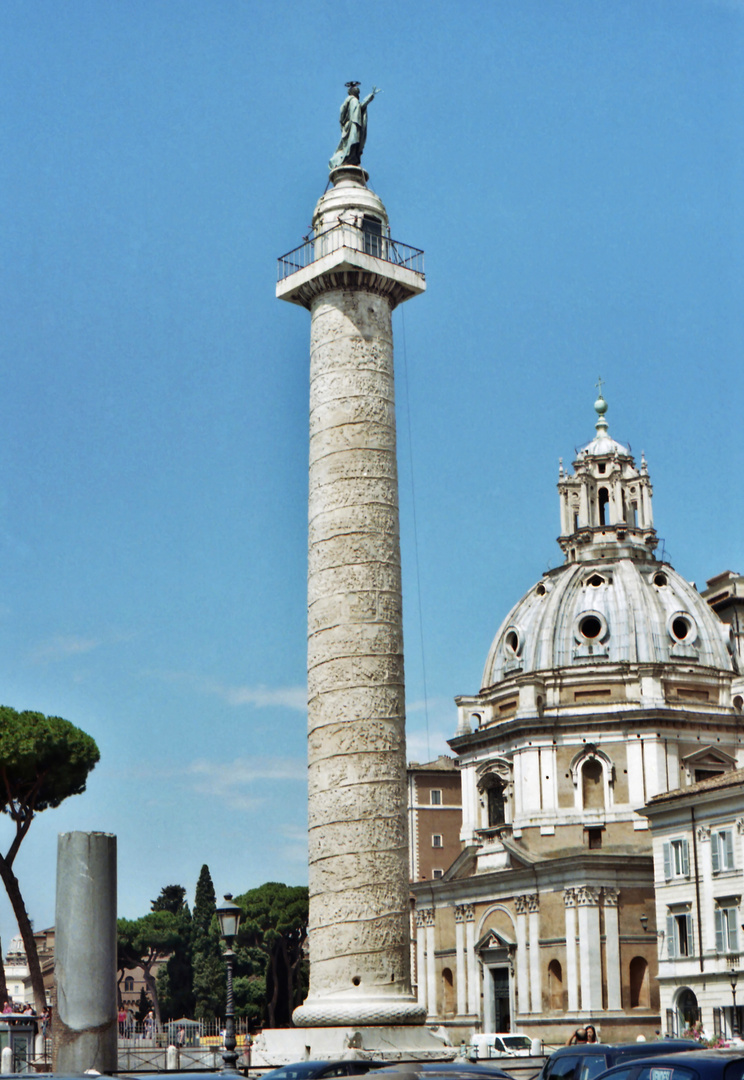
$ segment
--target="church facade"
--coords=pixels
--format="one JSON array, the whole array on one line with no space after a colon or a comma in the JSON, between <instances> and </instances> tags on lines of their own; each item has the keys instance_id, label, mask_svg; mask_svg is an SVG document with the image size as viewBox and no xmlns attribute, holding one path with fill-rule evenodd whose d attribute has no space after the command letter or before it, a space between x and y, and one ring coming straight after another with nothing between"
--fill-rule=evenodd
<instances>
[{"instance_id":1,"label":"church facade","mask_svg":"<svg viewBox=\"0 0 744 1080\"><path fill-rule=\"evenodd\" d=\"M578 1024L594 1023L605 1041L652 1037L661 1027L652 847L647 818L639 812L652 797L744 766L737 730L741 698L734 704L738 668L734 638L696 589L656 555L651 482L644 458L638 468L629 450L608 435L605 400L599 395L595 438L578 453L571 472L559 469L562 565L546 573L505 617L489 651L479 692L457 698L458 730L450 742L462 778L462 853L438 880L414 883L418 994L430 1021L447 1025L455 1042L475 1031L520 1031L560 1044Z\"/></svg>"}]
</instances>

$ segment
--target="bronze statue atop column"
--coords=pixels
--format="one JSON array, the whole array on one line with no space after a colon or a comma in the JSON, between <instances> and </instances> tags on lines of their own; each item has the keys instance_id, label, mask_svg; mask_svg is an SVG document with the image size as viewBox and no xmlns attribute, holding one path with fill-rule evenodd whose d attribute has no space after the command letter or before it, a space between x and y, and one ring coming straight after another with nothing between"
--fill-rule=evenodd
<instances>
[{"instance_id":1,"label":"bronze statue atop column","mask_svg":"<svg viewBox=\"0 0 744 1080\"><path fill-rule=\"evenodd\" d=\"M360 82L349 82L345 84L349 92L340 110L341 138L336 151L330 160L329 165L330 170L346 165L360 166L362 152L366 141L367 121L367 107L379 91L377 87L372 87L372 92L360 101Z\"/></svg>"}]
</instances>

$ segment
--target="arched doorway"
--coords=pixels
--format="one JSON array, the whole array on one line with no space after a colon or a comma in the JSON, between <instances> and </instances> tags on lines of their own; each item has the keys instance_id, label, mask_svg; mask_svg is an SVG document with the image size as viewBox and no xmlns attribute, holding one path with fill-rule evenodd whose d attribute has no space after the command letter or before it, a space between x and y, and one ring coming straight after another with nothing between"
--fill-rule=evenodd
<instances>
[{"instance_id":1,"label":"arched doorway","mask_svg":"<svg viewBox=\"0 0 744 1080\"><path fill-rule=\"evenodd\" d=\"M677 1029L676 1034L681 1035L688 1029L692 1029L700 1018L700 1011L696 996L690 988L686 987L680 989L676 997L676 1007Z\"/></svg>"}]
</instances>

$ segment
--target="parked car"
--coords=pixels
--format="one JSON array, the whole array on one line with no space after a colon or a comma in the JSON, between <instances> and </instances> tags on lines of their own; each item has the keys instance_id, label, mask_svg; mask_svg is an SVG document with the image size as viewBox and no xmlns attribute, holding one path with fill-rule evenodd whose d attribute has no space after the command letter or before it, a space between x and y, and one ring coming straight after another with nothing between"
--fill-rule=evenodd
<instances>
[{"instance_id":1,"label":"parked car","mask_svg":"<svg viewBox=\"0 0 744 1080\"><path fill-rule=\"evenodd\" d=\"M330 1061L322 1060L306 1060L276 1068L264 1074L262 1080L321 1080L321 1078L357 1075L362 1075L373 1069L377 1069L388 1064L388 1062L360 1059Z\"/></svg>"},{"instance_id":2,"label":"parked car","mask_svg":"<svg viewBox=\"0 0 744 1080\"><path fill-rule=\"evenodd\" d=\"M430 1080L489 1080L513 1080L510 1074L496 1066L490 1066L485 1064L475 1064L459 1059L455 1061L404 1062L394 1065L386 1065L385 1069L375 1069L375 1076L385 1080Z\"/></svg>"},{"instance_id":3,"label":"parked car","mask_svg":"<svg viewBox=\"0 0 744 1080\"><path fill-rule=\"evenodd\" d=\"M502 1056L530 1056L532 1052L532 1040L529 1036L518 1033L492 1033L487 1034L474 1034L471 1038L469 1053L471 1060L478 1060Z\"/></svg>"},{"instance_id":4,"label":"parked car","mask_svg":"<svg viewBox=\"0 0 744 1080\"><path fill-rule=\"evenodd\" d=\"M744 1076L744 1053L743 1049L713 1050L703 1048L698 1051L667 1055L662 1052L652 1057L648 1056L644 1059L625 1062L601 1074L602 1080L742 1080Z\"/></svg>"},{"instance_id":5,"label":"parked car","mask_svg":"<svg viewBox=\"0 0 744 1080\"><path fill-rule=\"evenodd\" d=\"M655 1042L642 1042L619 1044L590 1043L567 1046L555 1051L546 1062L536 1080L591 1080L628 1058L649 1058L657 1054L665 1056L687 1051L692 1051L696 1045L690 1039L665 1039Z\"/></svg>"}]
</instances>

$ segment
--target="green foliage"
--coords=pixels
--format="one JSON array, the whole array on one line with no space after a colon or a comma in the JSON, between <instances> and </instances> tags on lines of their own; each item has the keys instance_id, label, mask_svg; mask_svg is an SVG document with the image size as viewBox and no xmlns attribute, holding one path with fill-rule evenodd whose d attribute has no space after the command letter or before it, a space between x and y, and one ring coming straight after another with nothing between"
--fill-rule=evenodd
<instances>
[{"instance_id":1,"label":"green foliage","mask_svg":"<svg viewBox=\"0 0 744 1080\"><path fill-rule=\"evenodd\" d=\"M150 904L153 912L163 911L170 912L177 921L179 937L167 962L159 968L157 976L157 992L160 1005L161 1019L165 1021L192 1015L194 1007L192 952L192 919L186 899L186 889L179 885L169 885L162 888L160 895Z\"/></svg>"},{"instance_id":2,"label":"green foliage","mask_svg":"<svg viewBox=\"0 0 744 1080\"><path fill-rule=\"evenodd\" d=\"M208 932L216 909L216 896L208 866L204 864L201 869L195 892L195 898L192 922L195 935Z\"/></svg>"},{"instance_id":3,"label":"green foliage","mask_svg":"<svg viewBox=\"0 0 744 1080\"><path fill-rule=\"evenodd\" d=\"M19 713L7 706L1 706L0 714L0 812L7 813L15 820L58 806L66 797L84 792L88 775L100 758L99 750L93 739L71 723L59 717L47 717L40 713L26 711Z\"/></svg>"},{"instance_id":4,"label":"green foliage","mask_svg":"<svg viewBox=\"0 0 744 1080\"><path fill-rule=\"evenodd\" d=\"M137 1022L142 1023L150 1010L153 1007L144 987L142 987L140 993L138 1005L134 1015Z\"/></svg>"},{"instance_id":5,"label":"green foliage","mask_svg":"<svg viewBox=\"0 0 744 1080\"><path fill-rule=\"evenodd\" d=\"M13 870L14 860L36 814L50 808L57 808L65 798L84 792L88 775L100 758L96 743L90 736L64 719L30 711L18 712L10 707L0 705L0 812L8 815L15 824L15 834L6 853L0 856L0 874L11 904L25 948L37 1013L44 1009L45 993L37 946L18 880Z\"/></svg>"},{"instance_id":6,"label":"green foliage","mask_svg":"<svg viewBox=\"0 0 744 1080\"><path fill-rule=\"evenodd\" d=\"M264 976L253 975L249 976L238 976L233 980L236 1016L248 1017L250 1029L258 1027L263 1023L266 1004L266 980Z\"/></svg>"},{"instance_id":7,"label":"green foliage","mask_svg":"<svg viewBox=\"0 0 744 1080\"><path fill-rule=\"evenodd\" d=\"M161 1020L160 1002L153 967L156 962L170 956L183 940L179 917L168 911L159 910L151 912L137 920L117 919L118 966L120 970L141 967L147 988L152 999L152 1005L159 1024Z\"/></svg>"},{"instance_id":8,"label":"green foliage","mask_svg":"<svg viewBox=\"0 0 744 1080\"><path fill-rule=\"evenodd\" d=\"M308 891L303 885L293 887L278 883L267 883L236 898L244 913L238 940L238 976L265 980L265 1008L263 1020L271 1027L289 1026L293 1009L304 999L307 988L307 965L304 955L304 945L307 937ZM254 1000L247 997L240 1007L248 1010ZM256 994L259 988L253 987L250 992ZM247 1010L238 1015L251 1015Z\"/></svg>"},{"instance_id":9,"label":"green foliage","mask_svg":"<svg viewBox=\"0 0 744 1080\"><path fill-rule=\"evenodd\" d=\"M190 922L190 915L186 898L186 890L183 886L177 885L169 885L163 887L158 897L151 902L151 911L168 911L174 914L179 915L185 913L189 915Z\"/></svg>"},{"instance_id":10,"label":"green foliage","mask_svg":"<svg viewBox=\"0 0 744 1080\"><path fill-rule=\"evenodd\" d=\"M216 917L216 905L215 892L208 866L204 864L197 883L192 921L192 951L194 1014L196 1018L211 1019L224 1013L226 989L226 976Z\"/></svg>"}]
</instances>

